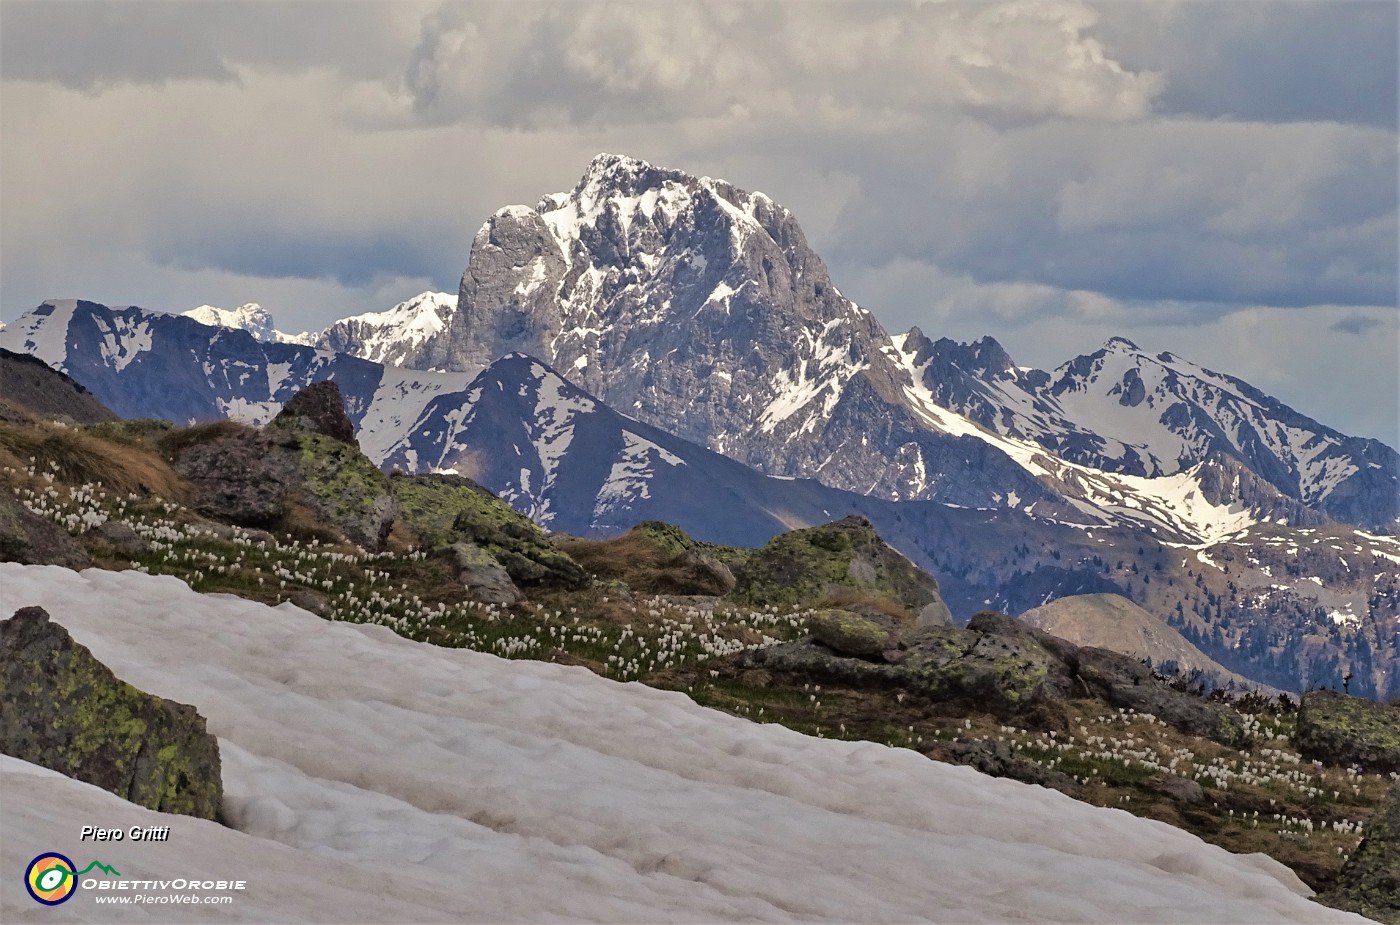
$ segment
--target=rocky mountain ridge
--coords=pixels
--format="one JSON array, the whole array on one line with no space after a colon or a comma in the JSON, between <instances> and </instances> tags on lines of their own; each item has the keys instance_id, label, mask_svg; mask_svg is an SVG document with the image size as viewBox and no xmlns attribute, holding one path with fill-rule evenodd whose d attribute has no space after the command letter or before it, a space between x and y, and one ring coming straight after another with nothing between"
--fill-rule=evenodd
<instances>
[{"instance_id":1,"label":"rocky mountain ridge","mask_svg":"<svg viewBox=\"0 0 1400 925\"><path fill-rule=\"evenodd\" d=\"M930 340L917 329L891 338L869 312L840 294L791 212L763 194L607 153L596 157L573 190L544 197L534 207L509 206L491 216L476 235L454 315L429 337L414 335L395 360L408 367L476 372L509 351L535 356L614 407L773 475L811 477L863 494L1022 510L1066 519L1085 506L1102 507L1125 488L1122 478L1191 477L1196 466L1227 459L1256 476L1253 489L1237 491L1234 478L1215 484L1215 501L1269 519L1308 520L1303 508L1372 529L1393 530L1399 515L1400 456L1377 441L1347 437L1299 414L1241 381L1166 354L1149 355L1121 337L1050 372L1019 368L991 337L969 345ZM336 349L382 357L387 325L364 337L337 339Z\"/></svg>"}]
</instances>

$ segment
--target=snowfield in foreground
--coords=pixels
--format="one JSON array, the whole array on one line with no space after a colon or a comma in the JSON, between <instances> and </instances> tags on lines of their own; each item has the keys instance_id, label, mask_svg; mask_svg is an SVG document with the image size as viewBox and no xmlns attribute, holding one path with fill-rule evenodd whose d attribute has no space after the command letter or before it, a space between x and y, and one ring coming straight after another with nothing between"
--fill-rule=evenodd
<instances>
[{"instance_id":1,"label":"snowfield in foreground","mask_svg":"<svg viewBox=\"0 0 1400 925\"><path fill-rule=\"evenodd\" d=\"M273 608L224 596L199 596L171 577L3 564L0 571L6 619L19 606L39 604L120 677L148 691L197 706L222 744L228 827L154 812L10 758L0 763L3 828L0 916L5 922L246 920L263 922L566 921L646 922L831 921L1365 922L1306 901L1307 890L1290 871L1265 856L1233 856L1177 829L880 745L815 739L698 707L681 695L609 681L584 670L411 643L381 628L327 622L289 605ZM34 904L21 885L25 864L41 851L61 851L80 865L99 859L131 878L246 878L248 887L228 906L97 906L90 890L53 909ZM78 842L81 825L171 825L169 841L155 844Z\"/></svg>"}]
</instances>

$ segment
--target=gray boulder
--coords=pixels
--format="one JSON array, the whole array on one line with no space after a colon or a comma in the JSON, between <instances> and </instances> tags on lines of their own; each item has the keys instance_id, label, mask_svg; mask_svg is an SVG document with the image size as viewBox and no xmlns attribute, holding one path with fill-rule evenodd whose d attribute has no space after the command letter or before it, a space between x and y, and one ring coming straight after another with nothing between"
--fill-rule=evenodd
<instances>
[{"instance_id":1,"label":"gray boulder","mask_svg":"<svg viewBox=\"0 0 1400 925\"><path fill-rule=\"evenodd\" d=\"M206 730L206 720L192 707L147 694L120 680L39 607L25 607L0 624L0 752L51 769L102 788L132 802L154 810L214 819L220 805L222 793L218 740Z\"/></svg>"},{"instance_id":2,"label":"gray boulder","mask_svg":"<svg viewBox=\"0 0 1400 925\"><path fill-rule=\"evenodd\" d=\"M135 558L149 552L149 543L128 524L109 520L90 531L90 535L109 546L118 554L131 558Z\"/></svg>"},{"instance_id":3,"label":"gray boulder","mask_svg":"<svg viewBox=\"0 0 1400 925\"><path fill-rule=\"evenodd\" d=\"M283 454L276 452L271 441L255 431L230 429L209 439L180 447L173 466L195 489L194 507L202 514L220 521L250 527L267 527L276 523L285 512L290 490L297 480L294 463Z\"/></svg>"},{"instance_id":4,"label":"gray boulder","mask_svg":"<svg viewBox=\"0 0 1400 925\"><path fill-rule=\"evenodd\" d=\"M91 560L79 542L51 521L31 511L6 492L0 492L0 560L29 564L50 564L79 569L91 566Z\"/></svg>"},{"instance_id":5,"label":"gray boulder","mask_svg":"<svg viewBox=\"0 0 1400 925\"><path fill-rule=\"evenodd\" d=\"M459 542L452 544L449 548L457 573L458 580L468 591L472 599L480 602L509 605L518 601L521 595L506 569L482 548L472 543Z\"/></svg>"}]
</instances>

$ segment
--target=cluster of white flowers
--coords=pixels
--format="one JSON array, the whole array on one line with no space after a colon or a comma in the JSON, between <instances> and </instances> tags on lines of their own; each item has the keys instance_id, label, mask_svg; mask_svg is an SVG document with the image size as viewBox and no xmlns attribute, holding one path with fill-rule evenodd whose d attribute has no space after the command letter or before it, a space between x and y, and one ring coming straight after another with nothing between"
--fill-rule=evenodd
<instances>
[{"instance_id":1,"label":"cluster of white flowers","mask_svg":"<svg viewBox=\"0 0 1400 925\"><path fill-rule=\"evenodd\" d=\"M380 624L410 638L490 652L508 658L549 658L561 652L599 664L604 674L619 680L636 680L652 672L777 643L799 633L811 611L768 606L759 609L655 596L629 604L637 626L582 623L575 607L550 611L541 604L510 607L473 601L430 601L410 592L408 582L394 579L404 566L427 559L427 551L369 553L357 548L352 551L236 527L212 527L195 521L180 505L167 501L140 502L139 496L111 497L99 483L70 487L55 484L56 465L42 470L32 461L21 473L31 481L15 488L16 497L29 509L79 535L111 520L127 525L146 542L148 552L130 567L181 578L197 590L228 589L234 576L243 585L285 601L309 590L325 600L319 608L329 619Z\"/></svg>"}]
</instances>

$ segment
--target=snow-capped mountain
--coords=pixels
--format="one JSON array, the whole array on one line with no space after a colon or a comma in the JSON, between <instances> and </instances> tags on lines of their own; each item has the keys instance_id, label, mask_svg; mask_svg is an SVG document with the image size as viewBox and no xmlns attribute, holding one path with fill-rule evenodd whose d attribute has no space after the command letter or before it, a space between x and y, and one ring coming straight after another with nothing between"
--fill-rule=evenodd
<instances>
[{"instance_id":1,"label":"snow-capped mountain","mask_svg":"<svg viewBox=\"0 0 1400 925\"><path fill-rule=\"evenodd\" d=\"M991 337L966 346L947 339L931 341L916 328L894 340L901 353L910 354L923 382L940 405L957 411L995 433L1031 440L1067 460L1107 471L1140 476L1172 475L1214 456L1233 459L1286 495L1342 521L1375 527L1392 523L1400 511L1396 452L1378 441L1349 437L1304 416L1238 378L1210 370L1165 352L1152 355L1122 337L1109 340L1100 351L1071 360L1051 372L1019 368Z\"/></svg>"},{"instance_id":2,"label":"snow-capped mountain","mask_svg":"<svg viewBox=\"0 0 1400 925\"><path fill-rule=\"evenodd\" d=\"M1188 495L1231 512L1208 516L1225 533L1241 519L1309 522L1304 506L1372 529L1393 530L1400 515L1400 455L1376 441L1349 438L1306 418L1244 383L1166 354L1151 356L1120 339L1051 373L1019 369L990 337L971 345L930 340L917 330L891 338L871 313L842 296L789 211L760 193L618 155L598 155L573 190L495 212L476 235L454 314L437 302L432 320L391 346L397 322L323 344L411 367L476 372L510 351L535 356L614 407L773 475L818 478L832 486L893 499L930 499L967 506L1007 508L1072 520L1108 506L1131 518L1140 507L1126 495L1146 495L1163 515L1138 518L1174 530ZM1203 468L1238 465L1241 479L1202 481Z\"/></svg>"},{"instance_id":3,"label":"snow-capped mountain","mask_svg":"<svg viewBox=\"0 0 1400 925\"><path fill-rule=\"evenodd\" d=\"M339 320L321 332L307 336L306 343L322 349L351 354L380 363L426 369L438 368L426 346L447 327L456 311L457 299L456 294L427 291L396 305L387 311L367 313ZM403 362L408 357L415 359L414 363Z\"/></svg>"},{"instance_id":4,"label":"snow-capped mountain","mask_svg":"<svg viewBox=\"0 0 1400 925\"><path fill-rule=\"evenodd\" d=\"M78 380L123 417L164 417L179 422L228 417L263 423L299 388L320 377L338 380L367 454L378 463L390 462L420 471L456 466L444 448L437 459L426 448L449 447L474 398L467 373L438 373L386 366L351 356L292 344L260 342L243 329L205 327L192 319L130 308L110 309L87 301L47 302L0 334L0 345L35 355ZM852 380L824 428L824 440L842 439L854 447L845 454L870 462L860 494L877 496L888 475L881 466L897 466L937 489L937 500L965 507L1007 509L1087 527L1123 524L1186 543L1212 542L1268 517L1298 524L1319 518L1227 459L1211 459L1175 475L1150 478L1109 473L1061 460L1033 442L995 434L940 406L909 375L884 389L864 373ZM434 398L435 419L419 421ZM892 464L880 452L899 446ZM396 445L403 455L390 459Z\"/></svg>"},{"instance_id":5,"label":"snow-capped mountain","mask_svg":"<svg viewBox=\"0 0 1400 925\"><path fill-rule=\"evenodd\" d=\"M309 333L287 334L276 329L273 317L257 303L248 303L233 309L225 309L210 305L202 305L181 314L205 325L243 330L248 332L260 341L271 343L289 343L310 345L316 335Z\"/></svg>"}]
</instances>

